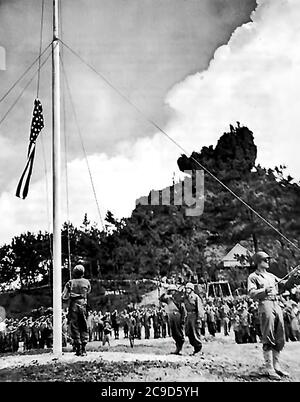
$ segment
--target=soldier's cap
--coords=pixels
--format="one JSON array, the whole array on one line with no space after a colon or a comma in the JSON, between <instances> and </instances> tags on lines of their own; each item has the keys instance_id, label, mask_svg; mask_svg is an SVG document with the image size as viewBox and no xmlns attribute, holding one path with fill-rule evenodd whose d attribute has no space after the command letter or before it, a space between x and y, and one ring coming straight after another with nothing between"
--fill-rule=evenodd
<instances>
[{"instance_id":1,"label":"soldier's cap","mask_svg":"<svg viewBox=\"0 0 300 402\"><path fill-rule=\"evenodd\" d=\"M83 265L79 264L80 265L76 265L73 269L73 272L82 273L84 273L84 269L85 270Z\"/></svg>"},{"instance_id":2,"label":"soldier's cap","mask_svg":"<svg viewBox=\"0 0 300 402\"><path fill-rule=\"evenodd\" d=\"M252 260L254 264L258 264L259 263L265 259L268 258L270 259L270 257L266 252L260 251L256 253L252 256Z\"/></svg>"},{"instance_id":3,"label":"soldier's cap","mask_svg":"<svg viewBox=\"0 0 300 402\"><path fill-rule=\"evenodd\" d=\"M193 284L190 282L188 282L185 286L186 289L190 289L194 290L194 284Z\"/></svg>"},{"instance_id":4,"label":"soldier's cap","mask_svg":"<svg viewBox=\"0 0 300 402\"><path fill-rule=\"evenodd\" d=\"M170 284L167 290L169 291L176 290L177 290L177 286L174 284Z\"/></svg>"}]
</instances>

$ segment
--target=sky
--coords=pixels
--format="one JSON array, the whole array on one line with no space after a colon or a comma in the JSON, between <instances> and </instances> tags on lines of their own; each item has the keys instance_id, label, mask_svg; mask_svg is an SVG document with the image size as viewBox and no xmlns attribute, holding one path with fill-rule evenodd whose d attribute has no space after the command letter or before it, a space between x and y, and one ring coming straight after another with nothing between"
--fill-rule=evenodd
<instances>
[{"instance_id":1,"label":"sky","mask_svg":"<svg viewBox=\"0 0 300 402\"><path fill-rule=\"evenodd\" d=\"M65 47L62 48L62 128L62 219L80 225L85 214L100 226L108 209L118 218L130 216L135 206L135 200L155 189L159 189L170 185L174 175L180 177L176 161L182 152L154 126L159 126L190 154L193 150L200 151L203 146L215 145L220 136L238 121L253 131L258 151L257 162L266 167L285 164L290 174L299 182L300 160L297 154L298 148L300 65L300 3L296 0L146 0L64 0L61 9L61 39L87 62L98 74L93 71ZM33 102L37 92L37 77L29 85L16 105L0 125L0 243L9 243L12 237L26 231L51 230L51 61L50 58L41 71L39 82L39 96L44 107L45 127L39 137L33 174L28 196L25 201L15 197L16 186L25 164ZM0 98L38 55L40 43L41 2L36 0L0 0L0 44L6 51L6 70L0 70ZM0 105L0 120L34 74L32 69ZM45 0L43 31L43 49L51 42L52 1ZM87 159L96 194L95 200L87 163ZM66 78L70 89L71 97L66 88ZM100 207L101 219L98 214L97 202ZM72 103L76 114L74 118Z\"/></svg>"}]
</instances>

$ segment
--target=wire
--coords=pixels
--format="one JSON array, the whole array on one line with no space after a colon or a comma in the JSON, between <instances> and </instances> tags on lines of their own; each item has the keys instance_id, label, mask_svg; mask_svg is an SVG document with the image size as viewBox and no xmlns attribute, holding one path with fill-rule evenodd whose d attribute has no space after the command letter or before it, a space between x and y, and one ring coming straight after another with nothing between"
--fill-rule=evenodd
<instances>
[{"instance_id":1,"label":"wire","mask_svg":"<svg viewBox=\"0 0 300 402\"><path fill-rule=\"evenodd\" d=\"M39 67L38 72L37 89L37 98L39 98L40 77L40 73L41 57L42 47L43 31L44 13L44 0L42 0L42 4L41 19L40 36L39 56Z\"/></svg>"},{"instance_id":2,"label":"wire","mask_svg":"<svg viewBox=\"0 0 300 402\"><path fill-rule=\"evenodd\" d=\"M181 150L184 154L188 155L188 153L181 145L162 129L152 120L150 119L134 104L101 73L100 73L92 66L87 62L76 52L69 46L61 40L60 40L63 45L93 71L100 77L116 92L140 114L142 115L144 119L154 126L157 130L163 134ZM242 199L219 179L197 160L193 156L189 157L200 167L206 172L224 188L228 191L237 199L270 227L290 244L300 252L300 249L295 243L290 240L284 235L261 215Z\"/></svg>"},{"instance_id":3,"label":"wire","mask_svg":"<svg viewBox=\"0 0 300 402\"><path fill-rule=\"evenodd\" d=\"M15 82L0 99L0 104L9 94L24 77L30 70L39 59L41 55L42 57L44 54L52 44L52 42L50 42L46 48L43 51L32 63L21 75Z\"/></svg>"},{"instance_id":4,"label":"wire","mask_svg":"<svg viewBox=\"0 0 300 402\"><path fill-rule=\"evenodd\" d=\"M35 71L32 77L29 81L25 86L16 99L1 119L0 121L0 125L2 124L8 115L12 110L18 102L27 88L31 83L35 77L38 71L39 70L43 67L51 55L51 51L39 68L39 69Z\"/></svg>"},{"instance_id":5,"label":"wire","mask_svg":"<svg viewBox=\"0 0 300 402\"><path fill-rule=\"evenodd\" d=\"M46 206L47 212L47 219L48 227L49 241L50 253L51 261L53 262L52 246L51 242L50 227L50 218L49 199L49 188L47 174L47 169L46 156L44 144L43 136L41 136L42 149L44 165L45 179L46 194L46 198L47 208Z\"/></svg>"},{"instance_id":6,"label":"wire","mask_svg":"<svg viewBox=\"0 0 300 402\"><path fill-rule=\"evenodd\" d=\"M41 136L42 151L44 166L45 180L46 202L47 217L48 229L49 242L50 256L52 263L53 261L52 248L50 230L50 219L49 196L48 173L46 158L45 148L43 136ZM41 61L42 53L43 30L44 16L44 0L42 0L41 20L40 29L40 43L39 47L38 68L37 90L37 94L36 97L39 98L40 82Z\"/></svg>"},{"instance_id":7,"label":"wire","mask_svg":"<svg viewBox=\"0 0 300 402\"><path fill-rule=\"evenodd\" d=\"M68 149L67 138L66 121L66 117L65 119L66 114L65 95L63 91L63 119L64 141L64 152L65 156L64 163L65 161L66 182L66 197L67 219L67 237L68 259L68 264L70 280L72 276L71 273L71 256L70 237L70 232L69 227L70 223L69 216L69 192L68 185L69 181L68 176Z\"/></svg>"},{"instance_id":8,"label":"wire","mask_svg":"<svg viewBox=\"0 0 300 402\"><path fill-rule=\"evenodd\" d=\"M71 255L70 232L69 208L69 192L68 185L69 181L68 176L68 143L67 139L66 118L66 108L65 93L64 88L65 90L65 85L63 87L62 99L63 109L63 121L64 143L64 154L65 156L64 160L65 164L66 180L66 198L67 220L67 241L68 263L69 277L71 280L72 276ZM61 39L63 36L62 11L62 5L59 1L59 18L60 16L59 23L60 27L59 28ZM63 46L60 53L61 59L63 59ZM63 84L65 84L64 80Z\"/></svg>"},{"instance_id":9,"label":"wire","mask_svg":"<svg viewBox=\"0 0 300 402\"><path fill-rule=\"evenodd\" d=\"M76 112L69 85L65 70L64 68L63 61L60 59L62 66L63 75L65 80L66 84L67 91L69 96L72 109L75 121L80 139L81 144L86 162L89 174L93 192L101 224L103 230L105 229L101 214L99 205L96 192L90 167L88 160L87 155L83 141L80 128L78 121Z\"/></svg>"}]
</instances>

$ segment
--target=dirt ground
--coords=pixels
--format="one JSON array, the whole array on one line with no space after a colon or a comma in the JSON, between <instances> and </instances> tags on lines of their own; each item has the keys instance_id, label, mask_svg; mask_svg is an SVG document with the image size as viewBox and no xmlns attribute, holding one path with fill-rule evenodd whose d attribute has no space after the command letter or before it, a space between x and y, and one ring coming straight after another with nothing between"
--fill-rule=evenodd
<instances>
[{"instance_id":1,"label":"dirt ground","mask_svg":"<svg viewBox=\"0 0 300 402\"><path fill-rule=\"evenodd\" d=\"M201 353L191 357L192 348L186 338L182 356L170 354L174 349L174 343L171 337L145 340L135 340L134 348L130 348L129 341L121 335L121 340L111 339L111 346L104 346L99 342L92 342L88 344L88 356L78 357L67 347L60 357L46 351L40 352L35 351L1 355L0 360L0 382L51 382L55 381L74 382L188 382L268 382L271 381L264 375L261 344L235 344L232 334L226 338L223 334L216 334L216 338L210 337L203 338L203 348ZM300 382L300 342L288 342L282 353L282 367L289 372L291 376L282 378L279 382Z\"/></svg>"}]
</instances>

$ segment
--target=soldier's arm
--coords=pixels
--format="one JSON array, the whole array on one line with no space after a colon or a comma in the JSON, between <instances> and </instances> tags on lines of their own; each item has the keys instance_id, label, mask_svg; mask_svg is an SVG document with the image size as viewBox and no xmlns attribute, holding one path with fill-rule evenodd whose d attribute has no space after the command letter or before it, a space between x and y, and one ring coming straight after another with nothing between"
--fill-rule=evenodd
<instances>
[{"instance_id":1,"label":"soldier's arm","mask_svg":"<svg viewBox=\"0 0 300 402\"><path fill-rule=\"evenodd\" d=\"M180 311L181 317L181 321L184 322L187 316L187 312L184 302L181 302L180 305Z\"/></svg>"},{"instance_id":2,"label":"soldier's arm","mask_svg":"<svg viewBox=\"0 0 300 402\"><path fill-rule=\"evenodd\" d=\"M299 284L300 278L300 273L299 268L297 271L292 274L285 280L281 280L280 278L275 278L280 282L278 286L279 286L280 291L289 290L294 286L298 284Z\"/></svg>"},{"instance_id":3,"label":"soldier's arm","mask_svg":"<svg viewBox=\"0 0 300 402\"><path fill-rule=\"evenodd\" d=\"M64 288L62 295L62 299L64 300L68 300L70 296L70 282L71 281L67 282Z\"/></svg>"},{"instance_id":4,"label":"soldier's arm","mask_svg":"<svg viewBox=\"0 0 300 402\"><path fill-rule=\"evenodd\" d=\"M197 316L197 320L203 320L204 316L204 310L202 302L200 297L198 296L197 295L196 302Z\"/></svg>"},{"instance_id":5,"label":"soldier's arm","mask_svg":"<svg viewBox=\"0 0 300 402\"><path fill-rule=\"evenodd\" d=\"M265 298L267 294L266 289L267 288L257 288L257 284L254 277L249 276L248 279L247 283L247 287L248 293L251 298L255 300L259 300Z\"/></svg>"},{"instance_id":6,"label":"soldier's arm","mask_svg":"<svg viewBox=\"0 0 300 402\"><path fill-rule=\"evenodd\" d=\"M164 293L159 297L159 301L163 303L168 303L168 302L170 298L170 296L169 296L165 293Z\"/></svg>"}]
</instances>

